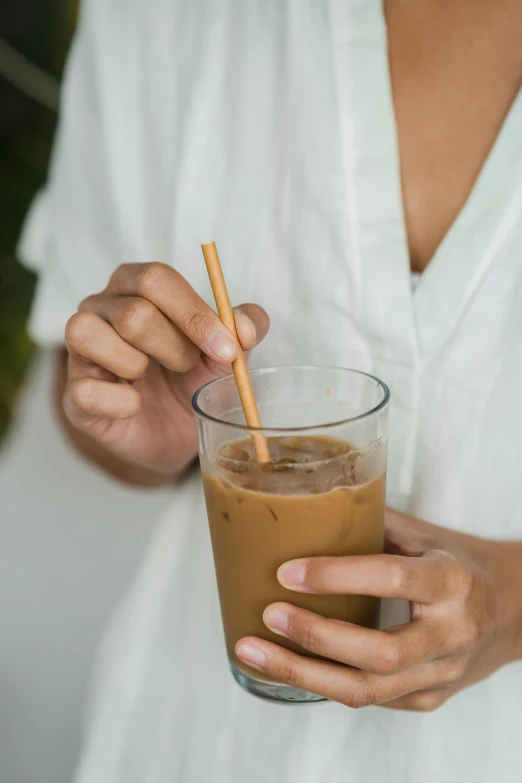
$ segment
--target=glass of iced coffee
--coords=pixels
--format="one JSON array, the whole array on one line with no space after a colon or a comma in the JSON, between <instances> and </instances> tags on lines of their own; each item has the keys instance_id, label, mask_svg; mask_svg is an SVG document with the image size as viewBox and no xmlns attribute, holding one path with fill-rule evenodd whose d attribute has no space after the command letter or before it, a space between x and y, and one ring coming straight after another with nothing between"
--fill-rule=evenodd
<instances>
[{"instance_id":1,"label":"glass of iced coffee","mask_svg":"<svg viewBox=\"0 0 522 783\"><path fill-rule=\"evenodd\" d=\"M233 375L216 380L200 389L192 400L198 424L201 465L227 651L233 676L248 692L269 700L292 703L319 701L320 697L272 681L235 658L234 647L241 637L255 635L310 656L294 643L270 632L261 619L265 608L274 601L287 601L327 617L371 627L378 626L380 600L365 596L336 596L306 595L288 591L277 582L277 568L287 560L304 557L373 554L382 552L387 450L388 388L378 379L361 372L341 368L296 366L252 370L250 375L263 426L262 430L247 428ZM272 461L262 464L256 459L254 437L266 437Z\"/></svg>"}]
</instances>

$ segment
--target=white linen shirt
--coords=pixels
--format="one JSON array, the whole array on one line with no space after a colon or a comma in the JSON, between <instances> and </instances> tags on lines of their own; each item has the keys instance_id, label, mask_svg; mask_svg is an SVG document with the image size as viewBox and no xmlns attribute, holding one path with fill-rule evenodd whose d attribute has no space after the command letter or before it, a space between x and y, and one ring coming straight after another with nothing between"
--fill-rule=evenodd
<instances>
[{"instance_id":1,"label":"white linen shirt","mask_svg":"<svg viewBox=\"0 0 522 783\"><path fill-rule=\"evenodd\" d=\"M86 0L67 70L60 127L48 187L34 204L21 241L21 254L41 275L31 322L32 333L42 345L62 342L65 323L82 298L103 288L121 262L159 260L174 265L208 301L212 300L199 243L216 239L233 302L256 301L272 315L271 334L254 356L257 365L293 362L344 365L375 373L390 385L392 395L388 499L396 507L437 524L489 537L522 539L522 95L517 97L469 199L412 292L387 57L385 24L379 0ZM104 644L77 783L473 783L522 782L519 745L522 722L522 663L513 664L454 698L434 714L421 715L376 708L355 712L335 704L286 708L258 701L239 690L227 670L200 477L195 476L174 487L170 508Z\"/></svg>"}]
</instances>

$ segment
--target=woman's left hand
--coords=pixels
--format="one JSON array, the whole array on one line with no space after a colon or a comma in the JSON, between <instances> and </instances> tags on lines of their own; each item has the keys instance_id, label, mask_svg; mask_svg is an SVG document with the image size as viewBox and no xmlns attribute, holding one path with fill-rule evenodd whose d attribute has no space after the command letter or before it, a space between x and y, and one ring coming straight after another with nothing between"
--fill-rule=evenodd
<instances>
[{"instance_id":1,"label":"woman's left hand","mask_svg":"<svg viewBox=\"0 0 522 783\"><path fill-rule=\"evenodd\" d=\"M298 643L305 649L330 661L324 661L298 655L270 642L250 637L240 640L235 651L241 660L279 681L353 707L359 707L378 704L398 709L425 711L435 709L457 692L488 675L503 665L522 657L522 543L489 541L438 527L388 509L386 523L386 554L332 558L313 558L286 563L279 569L278 580L287 588L298 592L328 594L356 594L388 598L407 599L410 603L410 623L380 631L324 618L286 603L271 604L264 613L264 621L271 630Z\"/></svg>"}]
</instances>

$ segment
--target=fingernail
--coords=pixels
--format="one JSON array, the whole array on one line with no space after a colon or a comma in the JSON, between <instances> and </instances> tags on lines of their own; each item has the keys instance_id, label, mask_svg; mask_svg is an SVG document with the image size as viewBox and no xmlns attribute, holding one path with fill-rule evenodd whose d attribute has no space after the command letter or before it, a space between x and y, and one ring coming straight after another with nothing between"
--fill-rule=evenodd
<instances>
[{"instance_id":1,"label":"fingernail","mask_svg":"<svg viewBox=\"0 0 522 783\"><path fill-rule=\"evenodd\" d=\"M234 358L237 352L237 347L233 338L226 333L220 330L212 331L207 339L207 345L214 355L220 359L229 361Z\"/></svg>"},{"instance_id":2,"label":"fingernail","mask_svg":"<svg viewBox=\"0 0 522 783\"><path fill-rule=\"evenodd\" d=\"M250 330L252 337L252 341L254 344L257 338L257 333L255 325L253 321L239 309L235 309L234 311L236 319L243 323L244 326Z\"/></svg>"},{"instance_id":3,"label":"fingernail","mask_svg":"<svg viewBox=\"0 0 522 783\"><path fill-rule=\"evenodd\" d=\"M295 560L284 564L279 568L277 574L278 580L282 586L291 588L304 585L306 575L306 566L305 561L299 560Z\"/></svg>"},{"instance_id":4,"label":"fingernail","mask_svg":"<svg viewBox=\"0 0 522 783\"><path fill-rule=\"evenodd\" d=\"M266 653L260 648L250 644L243 644L236 651L237 656L244 662L257 669L262 669L266 662Z\"/></svg>"},{"instance_id":5,"label":"fingernail","mask_svg":"<svg viewBox=\"0 0 522 783\"><path fill-rule=\"evenodd\" d=\"M277 607L268 607L263 614L263 619L268 628L278 634L286 635L289 621L289 617L287 612Z\"/></svg>"}]
</instances>

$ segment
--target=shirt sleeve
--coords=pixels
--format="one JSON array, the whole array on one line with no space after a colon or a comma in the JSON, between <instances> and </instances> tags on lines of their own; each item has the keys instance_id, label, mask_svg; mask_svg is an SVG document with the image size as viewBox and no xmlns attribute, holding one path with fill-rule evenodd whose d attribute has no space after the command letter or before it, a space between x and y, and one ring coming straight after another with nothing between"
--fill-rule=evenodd
<instances>
[{"instance_id":1,"label":"shirt sleeve","mask_svg":"<svg viewBox=\"0 0 522 783\"><path fill-rule=\"evenodd\" d=\"M29 323L29 332L39 345L50 346L62 343L66 323L83 298L103 288L115 267L123 261L118 227L117 208L106 162L107 155L102 106L104 98L102 86L110 80L110 74L101 71L99 52L103 38L98 32L103 22L102 6L99 0L83 3L75 38L72 45L64 77L60 114L47 185L36 197L27 216L19 242L18 255L22 263L38 273L39 278Z\"/></svg>"}]
</instances>

